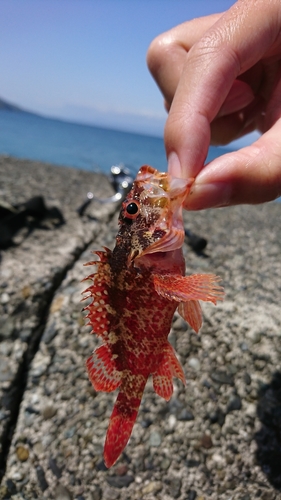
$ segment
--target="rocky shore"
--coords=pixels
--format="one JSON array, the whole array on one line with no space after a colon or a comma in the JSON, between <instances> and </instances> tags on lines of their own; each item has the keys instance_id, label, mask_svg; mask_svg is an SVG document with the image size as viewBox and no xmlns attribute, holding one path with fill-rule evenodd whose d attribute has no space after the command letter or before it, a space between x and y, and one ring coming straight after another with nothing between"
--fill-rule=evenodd
<instances>
[{"instance_id":1,"label":"rocky shore","mask_svg":"<svg viewBox=\"0 0 281 500\"><path fill-rule=\"evenodd\" d=\"M170 337L184 368L187 380L186 388L176 380L173 398L167 403L155 394L149 381L129 444L116 465L107 471L102 458L103 442L116 394L95 393L88 382L84 362L98 343L84 324L81 301L82 280L90 270L82 265L92 259L91 251L105 246L112 247L117 229L117 205L92 202L82 217L76 212L89 189L101 197L112 194L111 185L103 175L6 157L0 160L0 202L17 205L35 196L43 196L47 209L55 207L61 218L43 217L39 222L27 217L27 223L13 236L13 244L1 249L0 290L0 499L111 500L171 500L220 499L224 500L281 499L281 238L280 227L281 203L275 203L254 207L246 206L184 214L186 227L209 240L204 254L195 254L186 243L184 248L188 274L196 272L213 272L221 276L226 293L225 301L216 306L204 304L204 325L198 336L176 315Z\"/></svg>"}]
</instances>

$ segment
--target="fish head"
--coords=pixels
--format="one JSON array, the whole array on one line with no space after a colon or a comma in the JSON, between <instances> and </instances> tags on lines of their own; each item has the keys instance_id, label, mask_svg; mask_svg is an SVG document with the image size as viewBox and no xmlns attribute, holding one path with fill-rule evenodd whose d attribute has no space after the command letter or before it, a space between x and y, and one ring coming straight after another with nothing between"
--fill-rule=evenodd
<instances>
[{"instance_id":1,"label":"fish head","mask_svg":"<svg viewBox=\"0 0 281 500\"><path fill-rule=\"evenodd\" d=\"M181 179L172 177L170 174L159 171L148 165L144 165L140 169L133 184L132 188L124 201L120 212L119 221L120 230L117 236L117 243L126 246L128 258L128 265L136 264L139 259L146 255L150 255L160 252L169 252L181 248L184 240L184 230L182 214L182 204L189 191L194 179Z\"/></svg>"}]
</instances>

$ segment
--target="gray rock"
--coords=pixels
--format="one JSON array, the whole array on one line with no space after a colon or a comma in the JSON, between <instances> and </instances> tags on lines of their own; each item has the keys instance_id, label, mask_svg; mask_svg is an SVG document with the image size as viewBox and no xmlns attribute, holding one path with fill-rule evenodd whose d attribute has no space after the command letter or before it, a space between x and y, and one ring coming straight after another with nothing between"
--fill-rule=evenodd
<instances>
[{"instance_id":1,"label":"gray rock","mask_svg":"<svg viewBox=\"0 0 281 500\"><path fill-rule=\"evenodd\" d=\"M280 444L276 433L278 414L278 379L272 374L281 372L281 335L280 304L281 294L280 235L277 229L280 219L280 203L256 207L239 207L185 214L186 226L196 233L208 238L207 257L203 259L184 246L187 266L186 273L207 272L221 275L226 291L226 300L215 307L211 304L202 304L205 321L198 337L181 320L174 323L172 341L187 378L187 386L174 379L174 394L169 404L154 393L150 379L147 384L137 420L127 447L116 465L108 472L102 458L105 435L116 394L96 392L91 388L85 369L85 361L98 344L98 340L83 323L80 300L81 291L88 285L80 280L94 269L82 267L84 263L93 259L91 251L104 245L112 247L117 225L116 214L109 220L116 207L90 207L92 220L86 215L80 219L75 212L86 188L93 178L92 174L12 160L0 161L5 198L12 203L15 198L23 200L32 195L37 185L49 203L59 202L68 223L58 229L36 230L18 246L3 252L0 285L0 292L9 294L9 301L0 305L2 319L13 319L1 336L0 354L11 369L12 377L0 383L0 444L8 445L3 438L11 432L10 417L16 418L15 408L19 410L0 491L0 495L17 498L50 500L59 495L76 500L178 498L182 500L244 498L275 498L280 488L280 472L273 467L272 450L279 456ZM101 176L94 177L99 190L110 189ZM192 358L199 360L200 370L193 370L187 362ZM254 342L250 331L261 331L259 342ZM233 397L240 397L241 409L231 410L231 405L238 406ZM194 418L190 420L184 410L191 411ZM19 387L24 391L20 407ZM27 377L26 386L22 383L21 376Z\"/></svg>"}]
</instances>

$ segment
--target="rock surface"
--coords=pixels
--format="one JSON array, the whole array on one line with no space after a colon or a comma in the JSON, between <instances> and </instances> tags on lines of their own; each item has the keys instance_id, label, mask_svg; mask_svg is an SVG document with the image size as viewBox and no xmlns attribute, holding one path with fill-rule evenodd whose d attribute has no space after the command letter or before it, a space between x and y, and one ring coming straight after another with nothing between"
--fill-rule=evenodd
<instances>
[{"instance_id":1,"label":"rock surface","mask_svg":"<svg viewBox=\"0 0 281 500\"><path fill-rule=\"evenodd\" d=\"M80 300L84 285L80 281L90 271L82 265L92 259L91 251L106 246L113 247L117 226L117 216L112 205L91 205L83 219L77 216L75 208L82 202L89 185L96 184L100 196L109 195L110 186L104 177L84 172L3 158L0 164L1 197L9 203L43 192L48 204L58 203L67 222L58 229L36 228L20 245L2 252L0 301L2 309L0 356L1 411L0 416L3 476L0 492L0 499L74 499L78 500L123 499L200 500L207 499L281 499L281 265L280 204L274 203L256 207L247 206L185 214L187 228L209 239L206 253L198 256L185 244L187 273L214 272L222 277L226 293L225 301L216 306L204 304L204 325L198 337L176 314L170 337L186 373L187 387L175 380L174 396L168 403L155 394L149 381L131 438L125 451L112 469L107 470L102 460L103 442L116 394L95 393L88 381L83 364L98 342L84 323Z\"/></svg>"}]
</instances>

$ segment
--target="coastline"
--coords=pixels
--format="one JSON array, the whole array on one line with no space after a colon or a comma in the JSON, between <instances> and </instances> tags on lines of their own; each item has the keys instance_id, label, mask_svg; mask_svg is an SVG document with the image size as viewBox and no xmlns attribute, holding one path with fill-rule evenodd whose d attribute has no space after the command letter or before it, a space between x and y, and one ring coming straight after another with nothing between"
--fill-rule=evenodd
<instances>
[{"instance_id":1,"label":"coastline","mask_svg":"<svg viewBox=\"0 0 281 500\"><path fill-rule=\"evenodd\" d=\"M280 394L281 388L281 268L280 203L271 203L257 207L244 206L184 214L186 228L208 239L205 255L197 255L184 245L188 275L195 272L213 272L221 276L226 293L225 301L215 306L203 304L204 325L198 336L176 315L170 338L185 371L187 384L185 388L176 380L174 395L168 404L153 392L151 380L147 385L138 418L125 452L115 466L107 472L102 461L103 442L115 394L95 393L88 382L84 362L98 343L83 321L80 299L85 285L80 282L87 273L82 263L92 260L91 251L106 246L112 247L117 229L116 206L92 203L82 218L75 211L83 201L90 186L95 186L98 196L108 196L113 192L105 175L29 161L0 157L1 200L11 204L23 203L32 196L42 195L48 207L57 206L63 215L65 223L56 228L46 221L33 228L29 234L16 235L19 244L1 251L0 305L1 309L0 350L0 444L1 467L6 469L0 489L0 498L85 499L134 499L189 500L258 498L272 500L281 498L280 440L281 410Z\"/></svg>"}]
</instances>

